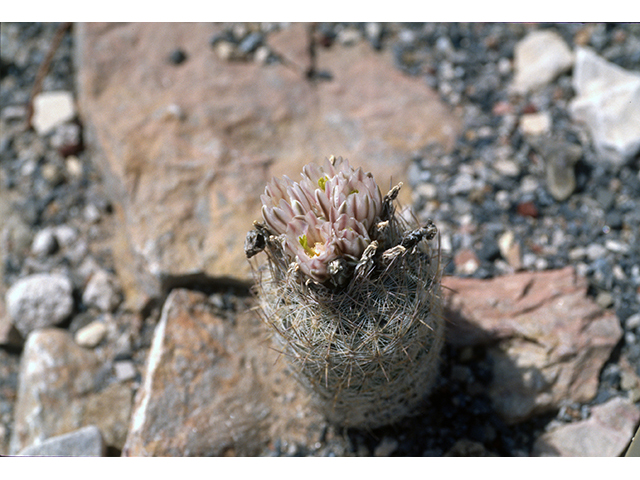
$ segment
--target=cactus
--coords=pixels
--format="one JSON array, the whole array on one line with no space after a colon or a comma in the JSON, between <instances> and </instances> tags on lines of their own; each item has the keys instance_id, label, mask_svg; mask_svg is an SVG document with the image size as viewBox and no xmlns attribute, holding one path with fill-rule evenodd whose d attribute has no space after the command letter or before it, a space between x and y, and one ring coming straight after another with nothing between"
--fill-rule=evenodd
<instances>
[{"instance_id":1,"label":"cactus","mask_svg":"<svg viewBox=\"0 0 640 480\"><path fill-rule=\"evenodd\" d=\"M302 179L298 184L287 178L271 180L261 197L264 223L256 221L245 242L245 253L250 259L264 250L267 262L250 261L255 279L255 290L263 318L273 332L295 376L311 392L315 404L333 424L370 429L389 424L415 413L428 392L437 374L439 355L444 339L444 324L440 291L441 268L436 226L431 221L421 228L411 229L395 211L393 203L402 184L397 185L382 197L372 175L351 167L347 161L333 156L321 166L310 164L303 169Z\"/></svg>"}]
</instances>

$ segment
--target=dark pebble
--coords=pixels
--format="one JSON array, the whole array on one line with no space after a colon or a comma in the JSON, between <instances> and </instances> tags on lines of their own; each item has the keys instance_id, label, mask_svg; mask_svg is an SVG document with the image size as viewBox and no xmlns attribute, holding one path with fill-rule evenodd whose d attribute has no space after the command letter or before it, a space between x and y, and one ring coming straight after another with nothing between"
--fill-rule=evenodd
<instances>
[{"instance_id":1,"label":"dark pebble","mask_svg":"<svg viewBox=\"0 0 640 480\"><path fill-rule=\"evenodd\" d=\"M184 62L187 58L187 56L185 52L180 49L176 49L170 54L169 59L170 62L175 65L178 65Z\"/></svg>"},{"instance_id":2,"label":"dark pebble","mask_svg":"<svg viewBox=\"0 0 640 480\"><path fill-rule=\"evenodd\" d=\"M263 35L257 32L252 32L243 39L239 45L238 50L243 54L248 54L254 52L263 41Z\"/></svg>"}]
</instances>

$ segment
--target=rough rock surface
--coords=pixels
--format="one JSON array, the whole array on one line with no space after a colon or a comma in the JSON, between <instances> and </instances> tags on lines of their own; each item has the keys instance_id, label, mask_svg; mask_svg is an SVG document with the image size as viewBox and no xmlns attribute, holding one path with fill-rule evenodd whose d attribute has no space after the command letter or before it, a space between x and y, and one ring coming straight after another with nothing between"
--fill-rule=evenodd
<instances>
[{"instance_id":1,"label":"rough rock surface","mask_svg":"<svg viewBox=\"0 0 640 480\"><path fill-rule=\"evenodd\" d=\"M258 195L272 176L299 172L304 164L335 154L346 157L372 171L382 185L403 180L413 152L435 141L451 147L460 122L421 79L405 76L393 68L390 53L374 53L366 44L318 51L319 69L331 71L332 81L309 82L299 70L282 64L263 66L255 62L231 62L219 58L209 45L209 39L222 26L209 24L83 24L76 27L79 100L87 139L104 157L104 174L117 204L115 210L124 226L115 253L120 275L129 275L125 290L138 283L144 295L156 295L160 282L182 275L197 274L246 280L250 277L242 246L246 232L260 215ZM307 37L304 25L292 25L277 44L304 51ZM188 59L178 65L169 66L168 55L179 46Z\"/></svg>"},{"instance_id":2,"label":"rough rock surface","mask_svg":"<svg viewBox=\"0 0 640 480\"><path fill-rule=\"evenodd\" d=\"M570 103L569 110L574 119L586 124L593 138L594 144L602 156L620 164L632 158L640 148L640 74L626 70L604 59L588 48L577 48L573 85L578 96Z\"/></svg>"},{"instance_id":3,"label":"rough rock surface","mask_svg":"<svg viewBox=\"0 0 640 480\"><path fill-rule=\"evenodd\" d=\"M191 456L256 455L271 438L305 439L321 422L321 417L306 408L308 399L296 382L285 371L284 363L270 347L260 321L251 313L240 314L235 323L215 315L204 294L176 288L168 297L159 323L156 328L142 384L137 394L129 432L123 454L129 456Z\"/></svg>"},{"instance_id":4,"label":"rough rock surface","mask_svg":"<svg viewBox=\"0 0 640 480\"><path fill-rule=\"evenodd\" d=\"M447 277L444 282L449 311L450 329L447 339L452 345L465 346L498 343L487 348L493 365L493 377L489 392L495 407L506 420L511 423L524 420L535 414L553 409L562 399L583 402L591 400L597 391L599 372L622 334L616 315L610 311L604 311L586 296L587 281L575 275L573 267L567 267L560 270L540 272L527 272L486 280Z\"/></svg>"},{"instance_id":5,"label":"rough rock surface","mask_svg":"<svg viewBox=\"0 0 640 480\"><path fill-rule=\"evenodd\" d=\"M23 456L93 456L97 457L106 455L106 447L99 428L93 425L91 425L69 433L53 437L46 440L39 444L32 445L19 452L18 455Z\"/></svg>"},{"instance_id":6,"label":"rough rock surface","mask_svg":"<svg viewBox=\"0 0 640 480\"><path fill-rule=\"evenodd\" d=\"M628 400L620 397L615 397L605 403L592 408L590 418L582 421L557 427L539 437L534 445L533 454L537 456L569 456L592 457L610 457L623 455L640 421L640 410Z\"/></svg>"},{"instance_id":7,"label":"rough rock surface","mask_svg":"<svg viewBox=\"0 0 640 480\"><path fill-rule=\"evenodd\" d=\"M514 50L515 70L515 75L512 87L516 93L525 93L545 85L551 81L559 74L569 69L573 63L573 55L569 47L558 33L551 30L540 30L531 32L516 45Z\"/></svg>"},{"instance_id":8,"label":"rough rock surface","mask_svg":"<svg viewBox=\"0 0 640 480\"><path fill-rule=\"evenodd\" d=\"M113 384L98 391L107 373L108 366L102 363L95 354L76 345L69 333L59 329L42 329L30 334L26 341L20 367L19 386L15 412L15 425L10 444L10 453L15 454L27 446L44 441L48 438L74 431L83 426L94 425L99 427L107 444L122 449L133 399L130 387L119 384Z\"/></svg>"},{"instance_id":9,"label":"rough rock surface","mask_svg":"<svg viewBox=\"0 0 640 480\"><path fill-rule=\"evenodd\" d=\"M13 284L6 294L6 307L13 324L24 337L34 330L57 325L69 317L73 310L72 283L66 276L59 274L35 274L24 278Z\"/></svg>"}]
</instances>

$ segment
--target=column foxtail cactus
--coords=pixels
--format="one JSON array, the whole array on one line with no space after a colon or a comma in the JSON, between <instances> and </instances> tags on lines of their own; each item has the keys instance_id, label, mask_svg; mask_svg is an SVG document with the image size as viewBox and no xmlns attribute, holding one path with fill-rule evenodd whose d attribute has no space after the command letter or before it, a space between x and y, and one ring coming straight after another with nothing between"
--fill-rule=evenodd
<instances>
[{"instance_id":1,"label":"column foxtail cactus","mask_svg":"<svg viewBox=\"0 0 640 480\"><path fill-rule=\"evenodd\" d=\"M310 164L304 167L301 181L296 183L287 177L271 180L261 197L263 222L255 222L245 241L245 252L250 259L264 250L267 262L251 261L256 283L256 292L264 319L273 332L295 376L311 392L317 406L331 422L348 427L373 428L393 423L413 413L426 396L437 374L439 355L444 339L444 324L440 291L441 268L439 247L434 245L438 230L430 221L425 227L411 229L395 211L393 203L402 184L394 187L383 197L371 174L351 167L347 161L333 156L321 166Z\"/></svg>"}]
</instances>

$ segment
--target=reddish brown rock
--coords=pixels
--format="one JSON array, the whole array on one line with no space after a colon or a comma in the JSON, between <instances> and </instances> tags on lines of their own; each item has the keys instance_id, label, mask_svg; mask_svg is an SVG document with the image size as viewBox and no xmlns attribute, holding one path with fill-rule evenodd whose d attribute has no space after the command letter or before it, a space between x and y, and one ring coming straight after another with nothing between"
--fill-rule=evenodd
<instances>
[{"instance_id":1,"label":"reddish brown rock","mask_svg":"<svg viewBox=\"0 0 640 480\"><path fill-rule=\"evenodd\" d=\"M214 314L204 294L177 289L168 296L153 340L142 385L137 394L129 432L123 454L130 456L190 456L257 455L270 440L280 438L288 442L306 442L309 436L319 438L323 419L307 408L309 399L285 369L285 363L272 348L260 321L252 312L241 314L232 322Z\"/></svg>"},{"instance_id":2,"label":"reddish brown rock","mask_svg":"<svg viewBox=\"0 0 640 480\"><path fill-rule=\"evenodd\" d=\"M593 398L597 389L599 372L623 333L614 312L604 310L586 296L587 284L586 279L576 276L572 266L560 270L540 272L527 272L485 280L448 277L443 282L448 305L449 330L447 340L456 346L487 345L494 369L490 393L496 408L508 422L518 422L538 413L553 409L563 399L586 403Z\"/></svg>"},{"instance_id":3,"label":"reddish brown rock","mask_svg":"<svg viewBox=\"0 0 640 480\"><path fill-rule=\"evenodd\" d=\"M623 455L631 440L640 419L640 410L627 399L616 397L603 404L594 406L588 419L574 423L560 426L544 434L535 441L532 455L539 456L602 457L611 457Z\"/></svg>"},{"instance_id":4,"label":"reddish brown rock","mask_svg":"<svg viewBox=\"0 0 640 480\"><path fill-rule=\"evenodd\" d=\"M247 280L250 274L243 252L243 240L254 219L260 218L259 196L270 177L285 174L295 177L304 164L335 154L349 158L352 164L371 170L385 189L391 176L394 183L403 180L412 152L436 141L450 147L461 124L421 80L400 74L393 66L390 52L376 53L364 42L352 47L336 46L318 51L319 69L331 71L332 81L309 82L297 69L282 65L263 66L257 62L224 61L210 48L209 39L222 26L214 24L172 24L80 24L76 29L79 104L89 143L94 146L123 227L114 251L128 300L158 294L161 281L196 273ZM304 49L306 38L304 26L294 24L273 42ZM179 45L188 59L179 65L171 65L166 58Z\"/></svg>"}]
</instances>

